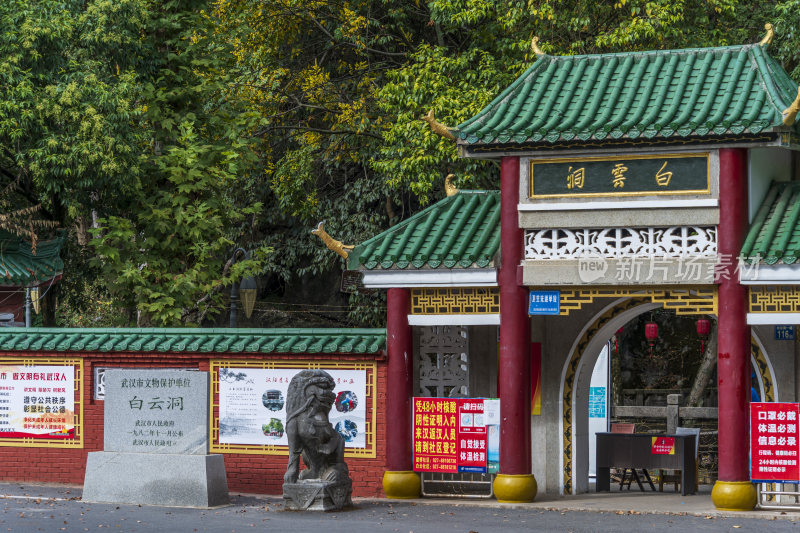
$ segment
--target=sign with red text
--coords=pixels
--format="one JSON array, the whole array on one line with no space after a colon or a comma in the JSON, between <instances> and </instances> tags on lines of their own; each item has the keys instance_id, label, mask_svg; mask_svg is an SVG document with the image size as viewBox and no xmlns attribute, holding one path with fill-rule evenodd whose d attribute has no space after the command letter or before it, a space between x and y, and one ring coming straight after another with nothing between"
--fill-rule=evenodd
<instances>
[{"instance_id":1,"label":"sign with red text","mask_svg":"<svg viewBox=\"0 0 800 533\"><path fill-rule=\"evenodd\" d=\"M0 369L0 438L65 439L75 439L75 366L11 365L2 365Z\"/></svg>"},{"instance_id":2,"label":"sign with red text","mask_svg":"<svg viewBox=\"0 0 800 533\"><path fill-rule=\"evenodd\" d=\"M458 399L458 418L459 422L458 433L459 454L458 461L458 472L486 473L487 463L487 433L486 422L484 418L484 399Z\"/></svg>"},{"instance_id":3,"label":"sign with red text","mask_svg":"<svg viewBox=\"0 0 800 533\"><path fill-rule=\"evenodd\" d=\"M447 398L414 398L413 429L413 470L423 472L458 473L459 448L458 443L458 400Z\"/></svg>"},{"instance_id":4,"label":"sign with red text","mask_svg":"<svg viewBox=\"0 0 800 533\"><path fill-rule=\"evenodd\" d=\"M463 472L484 473L497 471L499 463L499 400L478 398L414 398L413 432L414 470L424 472L456 473Z\"/></svg>"},{"instance_id":5,"label":"sign with red text","mask_svg":"<svg viewBox=\"0 0 800 533\"><path fill-rule=\"evenodd\" d=\"M800 418L800 403L776 403L754 402L750 404L751 450L751 481L782 481L797 482L800 477L798 466L798 452L800 448L798 444L798 418Z\"/></svg>"},{"instance_id":6,"label":"sign with red text","mask_svg":"<svg viewBox=\"0 0 800 533\"><path fill-rule=\"evenodd\" d=\"M652 454L663 455L675 455L675 441L674 437L654 436L652 439Z\"/></svg>"}]
</instances>

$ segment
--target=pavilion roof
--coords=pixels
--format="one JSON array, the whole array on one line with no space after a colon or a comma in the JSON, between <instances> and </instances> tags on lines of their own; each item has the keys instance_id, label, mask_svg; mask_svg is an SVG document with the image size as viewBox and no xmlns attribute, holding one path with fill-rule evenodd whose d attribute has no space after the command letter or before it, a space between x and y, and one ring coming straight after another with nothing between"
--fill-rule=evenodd
<instances>
[{"instance_id":1,"label":"pavilion roof","mask_svg":"<svg viewBox=\"0 0 800 533\"><path fill-rule=\"evenodd\" d=\"M21 238L2 232L0 236L0 286L33 286L52 279L62 274L64 265L60 255L65 236L63 232L53 239L38 242L34 253L31 243Z\"/></svg>"},{"instance_id":2,"label":"pavilion roof","mask_svg":"<svg viewBox=\"0 0 800 533\"><path fill-rule=\"evenodd\" d=\"M478 114L457 127L454 132L460 144L485 146L521 143L551 144L555 143L620 139L679 140L689 138L755 134L783 126L783 111L793 103L799 88L760 43L737 46L571 56L539 56L532 66Z\"/></svg>"},{"instance_id":3,"label":"pavilion roof","mask_svg":"<svg viewBox=\"0 0 800 533\"><path fill-rule=\"evenodd\" d=\"M358 245L350 254L348 264L349 270L398 269L475 268L492 267L500 246L500 191L467 191L459 192L438 202L387 230Z\"/></svg>"}]
</instances>

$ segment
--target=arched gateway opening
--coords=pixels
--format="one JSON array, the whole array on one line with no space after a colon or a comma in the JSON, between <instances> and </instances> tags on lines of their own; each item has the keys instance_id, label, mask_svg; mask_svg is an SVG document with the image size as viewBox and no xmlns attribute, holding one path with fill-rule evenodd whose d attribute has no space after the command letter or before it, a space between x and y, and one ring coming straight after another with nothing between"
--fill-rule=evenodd
<instances>
[{"instance_id":1,"label":"arched gateway opening","mask_svg":"<svg viewBox=\"0 0 800 533\"><path fill-rule=\"evenodd\" d=\"M592 372L603 349L618 330L639 316L663 307L663 303L655 303L646 297L620 298L605 306L588 321L576 338L562 370L560 391L562 450L561 465L562 477L561 490L562 494L577 494L589 491L589 444L591 435L589 429L589 401ZM763 401L777 401L778 397L772 364L757 333L753 330L751 341L751 365L754 371L759 398Z\"/></svg>"}]
</instances>

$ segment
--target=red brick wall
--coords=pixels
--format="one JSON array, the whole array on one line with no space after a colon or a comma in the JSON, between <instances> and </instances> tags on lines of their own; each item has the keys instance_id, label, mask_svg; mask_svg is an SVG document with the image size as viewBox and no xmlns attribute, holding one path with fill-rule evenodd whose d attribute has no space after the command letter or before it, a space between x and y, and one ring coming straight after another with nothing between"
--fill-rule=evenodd
<instances>
[{"instance_id":1,"label":"red brick wall","mask_svg":"<svg viewBox=\"0 0 800 533\"><path fill-rule=\"evenodd\" d=\"M140 367L144 368L187 367L208 371L212 359L225 359L221 354L133 354L77 353L40 353L0 352L1 358L16 358L83 359L83 427L84 447L80 449L72 448L0 447L0 462L3 466L0 477L4 481L29 481L55 483L83 484L87 452L103 450L103 401L93 400L94 367ZM278 495L282 493L283 476L289 458L285 455L272 455L225 453L224 457L230 491ZM367 355L366 360L377 360L376 392L377 402L375 437L376 458L346 458L353 483L354 497L372 497L383 496L381 481L385 468L385 393L387 376L385 360L381 357L371 358ZM316 356L269 356L270 359L302 359L309 360L364 361L364 356L325 355ZM238 360L265 358L239 354L235 354L230 358ZM369 409L366 417L372 417Z\"/></svg>"}]
</instances>

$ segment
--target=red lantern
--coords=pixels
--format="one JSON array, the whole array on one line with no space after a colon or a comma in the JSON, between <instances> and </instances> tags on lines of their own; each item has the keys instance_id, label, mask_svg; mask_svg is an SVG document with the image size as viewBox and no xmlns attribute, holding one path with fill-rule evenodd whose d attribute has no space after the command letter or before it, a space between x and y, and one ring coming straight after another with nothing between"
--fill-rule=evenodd
<instances>
[{"instance_id":1,"label":"red lantern","mask_svg":"<svg viewBox=\"0 0 800 533\"><path fill-rule=\"evenodd\" d=\"M710 320L703 318L701 318L696 321L696 329L697 333L701 340L701 352L704 352L704 344L707 339L710 332Z\"/></svg>"},{"instance_id":2,"label":"red lantern","mask_svg":"<svg viewBox=\"0 0 800 533\"><path fill-rule=\"evenodd\" d=\"M645 336L647 340L650 347L650 353L651 359L653 356L653 347L658 337L659 332L657 324L651 319L651 321L645 324Z\"/></svg>"},{"instance_id":3,"label":"red lantern","mask_svg":"<svg viewBox=\"0 0 800 533\"><path fill-rule=\"evenodd\" d=\"M618 344L619 337L620 337L622 333L624 328L623 329L622 327L617 330L615 335L614 336L615 346L615 350L618 354L619 351Z\"/></svg>"}]
</instances>

